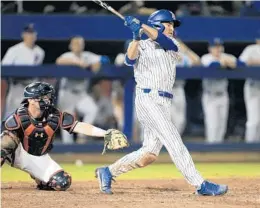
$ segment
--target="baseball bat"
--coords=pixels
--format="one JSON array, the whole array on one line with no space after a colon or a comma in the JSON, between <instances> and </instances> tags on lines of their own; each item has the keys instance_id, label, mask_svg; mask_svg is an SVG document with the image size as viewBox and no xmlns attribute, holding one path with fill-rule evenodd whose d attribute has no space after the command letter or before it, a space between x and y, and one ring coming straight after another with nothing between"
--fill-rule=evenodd
<instances>
[{"instance_id":1,"label":"baseball bat","mask_svg":"<svg viewBox=\"0 0 260 208\"><path fill-rule=\"evenodd\" d=\"M119 17L123 20L125 20L124 16L122 15L109 5L107 3L103 2L100 0L91 0L102 7L107 10L113 13Z\"/></svg>"}]
</instances>

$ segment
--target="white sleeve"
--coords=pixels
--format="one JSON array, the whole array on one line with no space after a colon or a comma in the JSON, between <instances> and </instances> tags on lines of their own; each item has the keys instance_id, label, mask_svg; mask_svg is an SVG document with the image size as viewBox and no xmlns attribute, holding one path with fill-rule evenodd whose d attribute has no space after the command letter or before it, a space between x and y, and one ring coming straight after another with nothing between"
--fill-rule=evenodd
<instances>
[{"instance_id":1,"label":"white sleeve","mask_svg":"<svg viewBox=\"0 0 260 208\"><path fill-rule=\"evenodd\" d=\"M62 54L61 53L60 58L74 58L75 57L71 52L67 52Z\"/></svg>"},{"instance_id":2,"label":"white sleeve","mask_svg":"<svg viewBox=\"0 0 260 208\"><path fill-rule=\"evenodd\" d=\"M66 52L62 54L61 53L60 57L57 58L63 58L72 62L76 62L80 60L80 58L76 56L71 52Z\"/></svg>"},{"instance_id":3,"label":"white sleeve","mask_svg":"<svg viewBox=\"0 0 260 208\"><path fill-rule=\"evenodd\" d=\"M40 54L39 52L40 55L39 60L37 63L39 65L41 65L42 64L45 57L45 51L43 49L39 48L40 50L39 49Z\"/></svg>"},{"instance_id":4,"label":"white sleeve","mask_svg":"<svg viewBox=\"0 0 260 208\"><path fill-rule=\"evenodd\" d=\"M9 48L6 53L4 57L3 56L2 65L13 65L15 60L16 55L15 54L14 49L10 48Z\"/></svg>"},{"instance_id":5,"label":"white sleeve","mask_svg":"<svg viewBox=\"0 0 260 208\"><path fill-rule=\"evenodd\" d=\"M140 55L144 52L147 47L147 43L143 40L141 40L139 41L138 50L138 54L136 60L138 59ZM129 47L132 42L133 41L131 41L128 46ZM125 53L126 56L127 53L128 47Z\"/></svg>"},{"instance_id":6,"label":"white sleeve","mask_svg":"<svg viewBox=\"0 0 260 208\"><path fill-rule=\"evenodd\" d=\"M146 45L143 40L140 40L139 43L138 47L139 55L141 51L142 52L144 49L145 51ZM131 41L128 46L129 47L132 42L133 41ZM126 54L128 49L127 47Z\"/></svg>"},{"instance_id":7,"label":"white sleeve","mask_svg":"<svg viewBox=\"0 0 260 208\"><path fill-rule=\"evenodd\" d=\"M210 58L206 55L203 55L201 58L201 62L204 67L208 67L209 66L211 62Z\"/></svg>"},{"instance_id":8,"label":"white sleeve","mask_svg":"<svg viewBox=\"0 0 260 208\"><path fill-rule=\"evenodd\" d=\"M114 63L116 66L123 66L124 65L125 55L126 54L120 53L116 56Z\"/></svg>"},{"instance_id":9,"label":"white sleeve","mask_svg":"<svg viewBox=\"0 0 260 208\"><path fill-rule=\"evenodd\" d=\"M138 60L141 54L144 53L144 52L146 48L146 42L144 40L140 40L138 46L138 54L136 58L137 59L132 60L129 62L127 62L127 58L125 57L129 57L127 55L127 51L129 47L132 43L132 41L130 42L126 51L124 55L125 59L124 57L124 64L128 66L134 66Z\"/></svg>"},{"instance_id":10,"label":"white sleeve","mask_svg":"<svg viewBox=\"0 0 260 208\"><path fill-rule=\"evenodd\" d=\"M91 52L87 51L85 51L84 54L84 61L88 64L94 64L100 62L101 58L101 56Z\"/></svg>"},{"instance_id":11,"label":"white sleeve","mask_svg":"<svg viewBox=\"0 0 260 208\"><path fill-rule=\"evenodd\" d=\"M246 63L247 62L248 62L251 52L250 48L248 47L246 47L243 51L239 58L239 60Z\"/></svg>"},{"instance_id":12,"label":"white sleeve","mask_svg":"<svg viewBox=\"0 0 260 208\"><path fill-rule=\"evenodd\" d=\"M227 54L229 57L233 59L233 61L236 61L237 59L234 55L230 54Z\"/></svg>"}]
</instances>

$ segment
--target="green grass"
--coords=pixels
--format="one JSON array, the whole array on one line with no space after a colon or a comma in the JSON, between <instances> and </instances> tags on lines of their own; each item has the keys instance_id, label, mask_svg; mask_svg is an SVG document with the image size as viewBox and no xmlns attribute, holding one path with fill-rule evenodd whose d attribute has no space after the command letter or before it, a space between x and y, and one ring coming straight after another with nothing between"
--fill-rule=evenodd
<instances>
[{"instance_id":1,"label":"green grass","mask_svg":"<svg viewBox=\"0 0 260 208\"><path fill-rule=\"evenodd\" d=\"M196 164L197 168L205 178L216 178L239 177L260 177L260 164L254 163L200 163ZM145 168L132 171L119 177L118 179L164 179L181 178L182 176L178 171L173 164L154 164ZM94 172L95 168L100 166L100 164L86 164L82 166L76 166L73 164L62 164L61 166L68 172L72 175L74 181L90 180L94 180ZM2 181L6 182L11 181L29 181L31 180L28 174L4 164L2 168Z\"/></svg>"}]
</instances>

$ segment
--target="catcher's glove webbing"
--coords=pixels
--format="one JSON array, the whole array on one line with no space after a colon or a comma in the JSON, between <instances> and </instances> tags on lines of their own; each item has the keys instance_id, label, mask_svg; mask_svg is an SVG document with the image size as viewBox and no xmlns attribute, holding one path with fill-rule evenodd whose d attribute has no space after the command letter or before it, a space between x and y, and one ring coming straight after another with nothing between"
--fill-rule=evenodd
<instances>
[{"instance_id":1,"label":"catcher's glove webbing","mask_svg":"<svg viewBox=\"0 0 260 208\"><path fill-rule=\"evenodd\" d=\"M127 147L129 146L129 144L127 140L127 138L121 131L114 129L108 129L104 137L104 148L102 154L105 154L107 149L111 150L115 150Z\"/></svg>"}]
</instances>

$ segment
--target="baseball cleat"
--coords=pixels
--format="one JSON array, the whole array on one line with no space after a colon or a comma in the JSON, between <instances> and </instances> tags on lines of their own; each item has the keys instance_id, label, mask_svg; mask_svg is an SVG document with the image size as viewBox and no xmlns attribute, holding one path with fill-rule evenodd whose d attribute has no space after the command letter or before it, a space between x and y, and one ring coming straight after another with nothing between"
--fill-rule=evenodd
<instances>
[{"instance_id":1,"label":"baseball cleat","mask_svg":"<svg viewBox=\"0 0 260 208\"><path fill-rule=\"evenodd\" d=\"M196 194L200 195L213 196L222 195L226 193L227 193L228 189L228 186L226 185L220 185L206 181L204 181L201 185L200 189L196 191Z\"/></svg>"},{"instance_id":2,"label":"baseball cleat","mask_svg":"<svg viewBox=\"0 0 260 208\"><path fill-rule=\"evenodd\" d=\"M99 184L100 189L102 193L109 194L113 194L113 192L111 190L111 183L113 179L113 177L108 167L100 167L102 168L97 168L95 172L96 174L96 178L98 178Z\"/></svg>"},{"instance_id":3,"label":"baseball cleat","mask_svg":"<svg viewBox=\"0 0 260 208\"><path fill-rule=\"evenodd\" d=\"M47 185L40 183L42 184L38 184L36 188L36 189L41 190L50 191L54 191L55 189Z\"/></svg>"}]
</instances>

